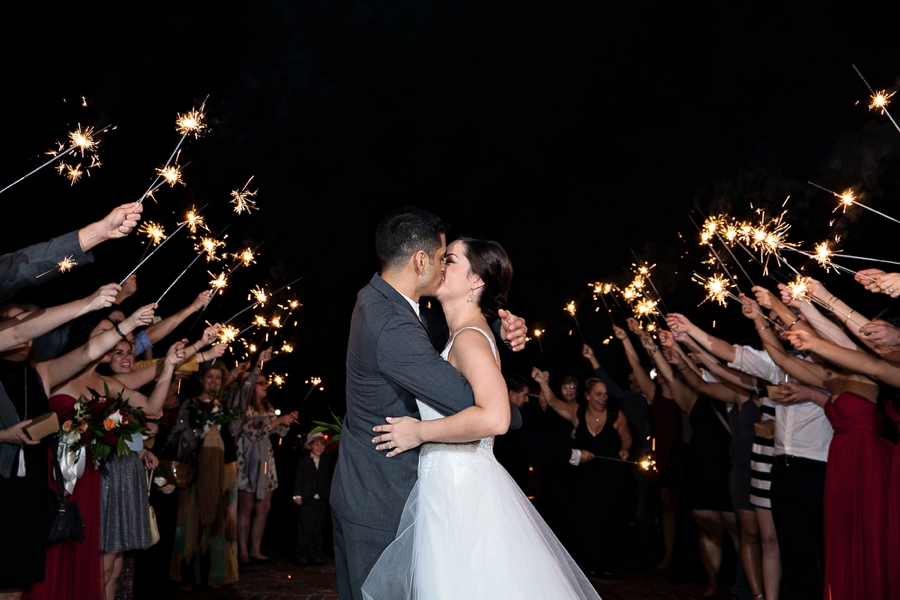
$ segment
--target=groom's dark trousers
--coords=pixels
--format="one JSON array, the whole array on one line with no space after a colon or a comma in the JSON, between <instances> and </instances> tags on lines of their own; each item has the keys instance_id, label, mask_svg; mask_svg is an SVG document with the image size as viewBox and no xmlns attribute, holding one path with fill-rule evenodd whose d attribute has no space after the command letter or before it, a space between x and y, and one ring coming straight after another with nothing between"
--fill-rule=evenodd
<instances>
[{"instance_id":1,"label":"groom's dark trousers","mask_svg":"<svg viewBox=\"0 0 900 600\"><path fill-rule=\"evenodd\" d=\"M339 457L332 488L331 503L333 518L338 593L341 600L362 599L361 586L383 550L395 537L404 505L417 477L418 448L389 459L375 449L373 427L384 423L387 416L419 416L415 400L419 399L446 415L454 414L474 404L471 388L464 378L435 351L428 334L409 301L376 274L359 293L352 317L346 367L347 373L346 389L347 411L341 435Z\"/></svg>"}]
</instances>

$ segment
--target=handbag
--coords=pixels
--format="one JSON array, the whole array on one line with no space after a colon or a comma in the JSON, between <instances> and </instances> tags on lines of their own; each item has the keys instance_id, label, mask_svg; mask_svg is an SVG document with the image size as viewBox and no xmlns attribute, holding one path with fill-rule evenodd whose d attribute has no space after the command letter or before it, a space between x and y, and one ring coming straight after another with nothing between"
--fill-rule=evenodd
<instances>
[{"instance_id":1,"label":"handbag","mask_svg":"<svg viewBox=\"0 0 900 600\"><path fill-rule=\"evenodd\" d=\"M160 536L155 511L153 506L148 504L149 512L149 523L151 535L151 541L150 546L152 546L159 542ZM148 497L149 499L152 481L152 474L148 470L146 474L147 478L147 487Z\"/></svg>"},{"instance_id":2,"label":"handbag","mask_svg":"<svg viewBox=\"0 0 900 600\"><path fill-rule=\"evenodd\" d=\"M80 543L84 541L84 526L82 516L76 503L65 499L62 474L59 463L56 446L53 446L53 462L57 488L56 492L48 491L48 516L49 524L48 543L63 541L70 538Z\"/></svg>"},{"instance_id":3,"label":"handbag","mask_svg":"<svg viewBox=\"0 0 900 600\"><path fill-rule=\"evenodd\" d=\"M191 464L172 460L160 460L155 472L165 478L168 483L174 485L176 488L183 489L187 488L191 480L193 469Z\"/></svg>"}]
</instances>

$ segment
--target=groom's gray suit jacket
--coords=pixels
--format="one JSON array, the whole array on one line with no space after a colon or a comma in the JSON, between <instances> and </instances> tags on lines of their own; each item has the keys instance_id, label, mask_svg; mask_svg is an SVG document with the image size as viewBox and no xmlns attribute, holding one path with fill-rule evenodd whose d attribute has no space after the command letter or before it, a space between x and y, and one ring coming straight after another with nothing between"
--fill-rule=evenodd
<instances>
[{"instance_id":1,"label":"groom's gray suit jacket","mask_svg":"<svg viewBox=\"0 0 900 600\"><path fill-rule=\"evenodd\" d=\"M396 532L405 502L417 478L418 448L389 459L381 452L375 450L373 426L385 424L385 417L409 415L420 418L415 399L420 399L444 414L453 414L475 404L471 388L461 375L435 351L425 328L406 299L377 274L360 292L352 316L346 368L347 372L346 388L347 410L341 435L339 458L332 486L331 507L342 519L372 528Z\"/></svg>"}]
</instances>

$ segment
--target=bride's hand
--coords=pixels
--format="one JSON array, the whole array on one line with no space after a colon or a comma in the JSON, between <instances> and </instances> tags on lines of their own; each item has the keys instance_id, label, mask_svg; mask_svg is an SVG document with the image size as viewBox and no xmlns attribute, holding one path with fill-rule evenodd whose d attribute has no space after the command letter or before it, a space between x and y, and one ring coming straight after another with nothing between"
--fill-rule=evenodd
<instances>
[{"instance_id":1,"label":"bride's hand","mask_svg":"<svg viewBox=\"0 0 900 600\"><path fill-rule=\"evenodd\" d=\"M380 425L373 428L374 432L382 434L374 437L372 441L376 446L376 450L380 451L387 450L386 456L389 458L405 451L417 447L423 443L419 430L420 421L412 417L386 417L387 425Z\"/></svg>"}]
</instances>

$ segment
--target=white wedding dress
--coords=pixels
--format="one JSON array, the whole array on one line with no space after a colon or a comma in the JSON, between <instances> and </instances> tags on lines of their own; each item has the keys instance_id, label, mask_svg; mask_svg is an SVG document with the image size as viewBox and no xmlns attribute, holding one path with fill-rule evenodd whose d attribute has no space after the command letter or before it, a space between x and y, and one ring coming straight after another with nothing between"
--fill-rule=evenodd
<instances>
[{"instance_id":1,"label":"white wedding dress","mask_svg":"<svg viewBox=\"0 0 900 600\"><path fill-rule=\"evenodd\" d=\"M492 437L475 442L456 444L430 443L422 446L418 468L418 479L405 505L397 535L375 564L363 586L363 596L369 600L420 599L574 599L599 598L598 594L514 481L494 457ZM443 418L441 414L426 404L418 402L422 421ZM481 329L469 327L483 333L488 339L496 360L493 337ZM446 361L456 335L441 354Z\"/></svg>"}]
</instances>

